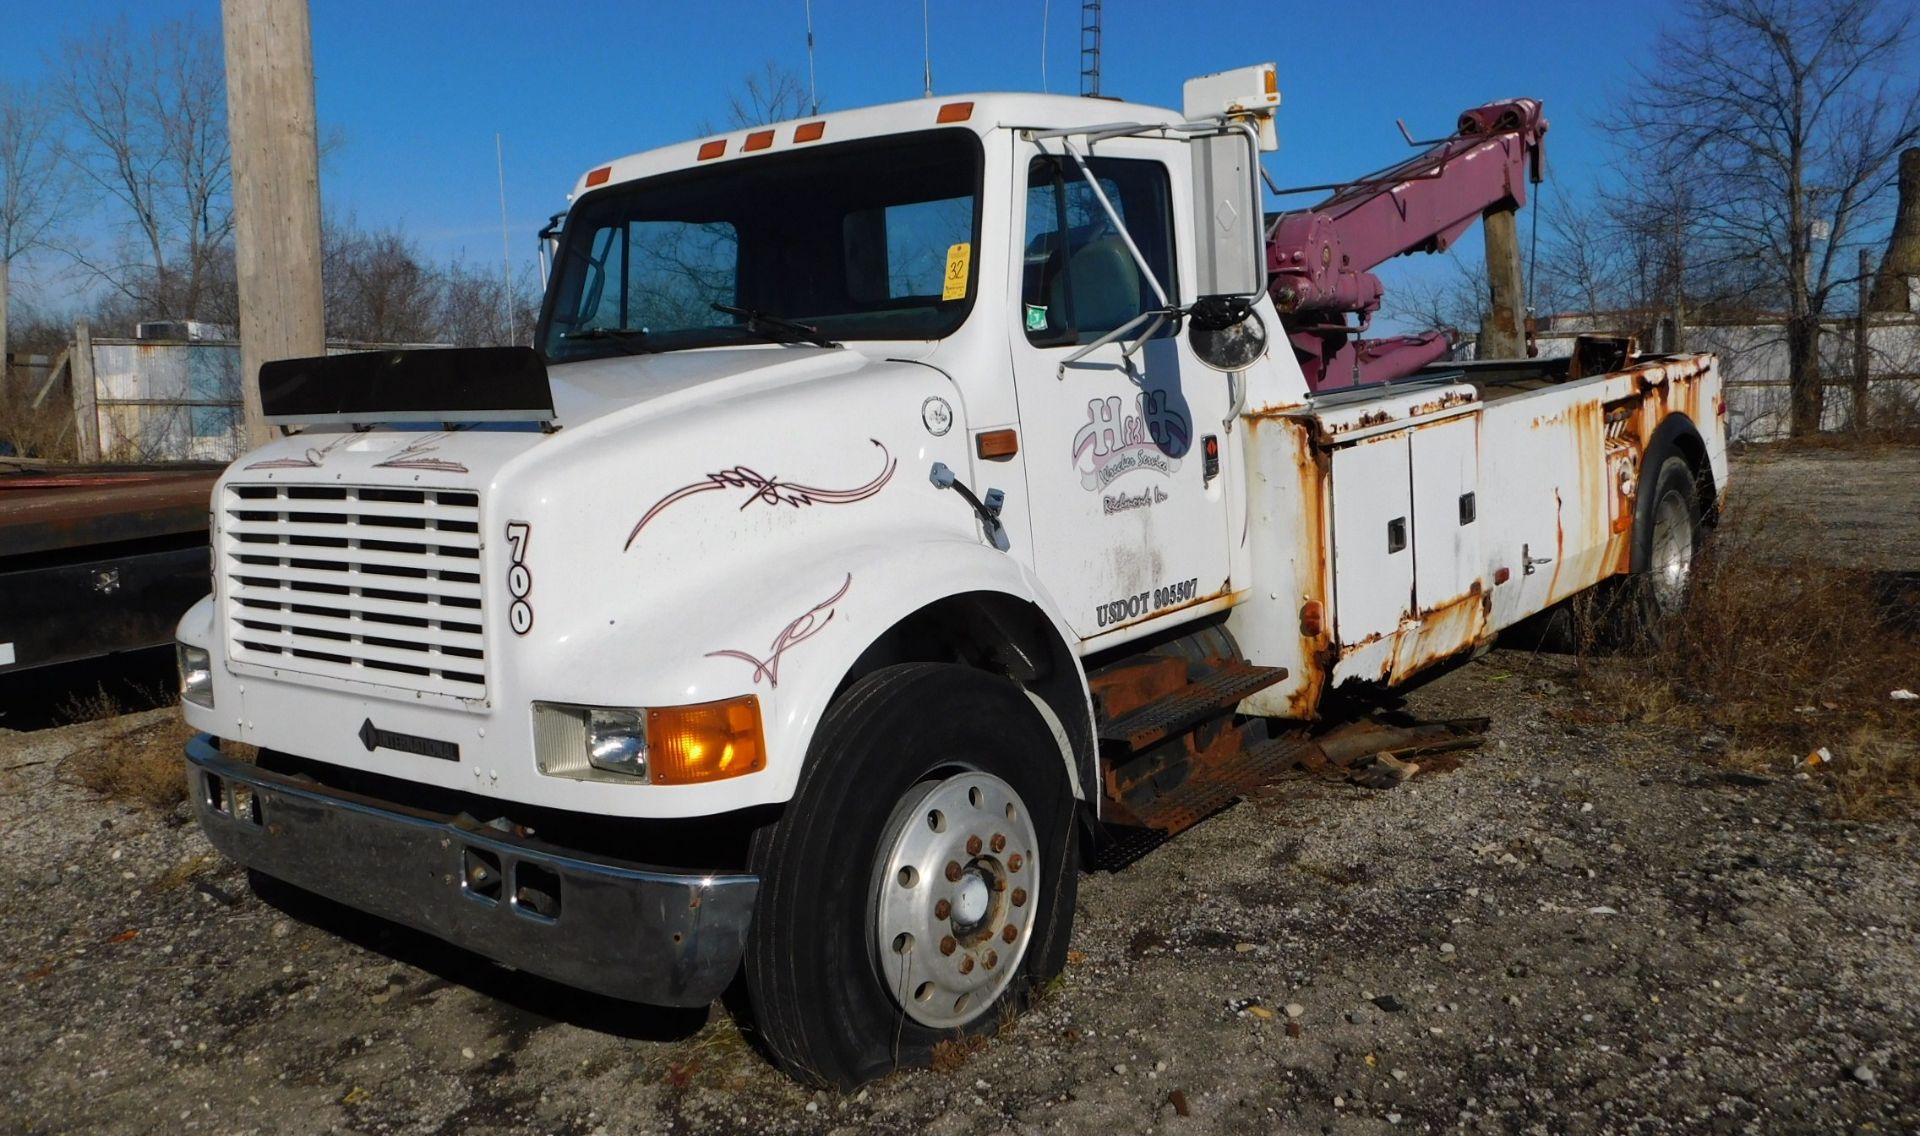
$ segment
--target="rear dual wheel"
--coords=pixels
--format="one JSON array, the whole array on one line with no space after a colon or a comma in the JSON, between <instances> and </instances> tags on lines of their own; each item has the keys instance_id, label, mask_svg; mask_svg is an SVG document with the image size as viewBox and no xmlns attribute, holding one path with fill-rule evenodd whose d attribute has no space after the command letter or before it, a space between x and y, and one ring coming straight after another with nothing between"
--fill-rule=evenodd
<instances>
[{"instance_id":1,"label":"rear dual wheel","mask_svg":"<svg viewBox=\"0 0 1920 1136\"><path fill-rule=\"evenodd\" d=\"M750 1016L760 1042L786 1071L809 1082L851 1087L900 1067L926 1065L939 1041L990 1031L1063 966L1077 885L1072 795L1052 733L1018 687L1006 679L955 665L913 664L883 669L856 682L829 709L818 730L795 797L779 820L755 836L751 861L762 881L744 968Z\"/></svg>"},{"instance_id":2,"label":"rear dual wheel","mask_svg":"<svg viewBox=\"0 0 1920 1136\"><path fill-rule=\"evenodd\" d=\"M1631 568L1622 599L1616 606L1619 617L1615 636L1628 648L1656 649L1666 642L1673 622L1684 608L1703 531L1699 486L1691 463L1668 445L1658 445L1647 466L1634 523Z\"/></svg>"}]
</instances>

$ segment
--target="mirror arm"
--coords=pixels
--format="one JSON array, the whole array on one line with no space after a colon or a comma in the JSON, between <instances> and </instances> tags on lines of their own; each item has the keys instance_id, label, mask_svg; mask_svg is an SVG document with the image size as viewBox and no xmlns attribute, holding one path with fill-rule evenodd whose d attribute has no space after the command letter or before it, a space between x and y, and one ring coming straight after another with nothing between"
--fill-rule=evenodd
<instances>
[{"instance_id":1,"label":"mirror arm","mask_svg":"<svg viewBox=\"0 0 1920 1136\"><path fill-rule=\"evenodd\" d=\"M1123 359L1130 358L1144 342L1158 332L1159 328L1169 317L1182 314L1177 308L1149 309L1090 343L1083 346L1057 364L1056 379L1063 379L1067 368L1104 346L1127 337L1134 328L1148 321L1154 321L1154 326L1133 345L1122 349Z\"/></svg>"}]
</instances>

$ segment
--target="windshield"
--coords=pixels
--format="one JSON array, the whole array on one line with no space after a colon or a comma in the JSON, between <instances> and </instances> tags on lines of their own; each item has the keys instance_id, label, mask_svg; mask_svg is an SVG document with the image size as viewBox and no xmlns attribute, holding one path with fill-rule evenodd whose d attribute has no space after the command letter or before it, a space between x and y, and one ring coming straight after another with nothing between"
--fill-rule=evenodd
<instances>
[{"instance_id":1,"label":"windshield","mask_svg":"<svg viewBox=\"0 0 1920 1136\"><path fill-rule=\"evenodd\" d=\"M583 197L567 219L539 343L550 361L748 342L942 338L965 319L975 287L971 256L978 237L982 150L971 131L945 130L815 147L680 172L609 188Z\"/></svg>"}]
</instances>

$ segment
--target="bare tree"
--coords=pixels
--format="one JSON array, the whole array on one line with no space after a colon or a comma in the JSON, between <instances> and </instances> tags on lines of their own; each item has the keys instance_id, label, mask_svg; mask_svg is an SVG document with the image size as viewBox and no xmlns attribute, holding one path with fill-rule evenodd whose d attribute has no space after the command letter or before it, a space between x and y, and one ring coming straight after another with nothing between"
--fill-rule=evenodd
<instances>
[{"instance_id":1,"label":"bare tree","mask_svg":"<svg viewBox=\"0 0 1920 1136\"><path fill-rule=\"evenodd\" d=\"M195 20L167 22L137 43L125 22L65 44L58 84L59 97L76 126L75 166L115 204L125 237L111 258L79 253L75 259L153 315L204 319L219 302L212 292L233 275L220 264L231 257L231 178L222 56L217 36Z\"/></svg>"},{"instance_id":2,"label":"bare tree","mask_svg":"<svg viewBox=\"0 0 1920 1136\"><path fill-rule=\"evenodd\" d=\"M440 269L441 290L437 329L439 341L461 346L500 346L518 344L528 343L539 314L540 297L529 270L522 270L509 295L501 276L487 267L471 265L457 256ZM506 315L510 307L514 315L510 325Z\"/></svg>"},{"instance_id":3,"label":"bare tree","mask_svg":"<svg viewBox=\"0 0 1920 1136\"><path fill-rule=\"evenodd\" d=\"M811 105L806 86L798 75L769 58L758 71L750 72L742 78L739 89L728 94L726 123L717 127L709 120L702 119L697 128L700 134L713 134L726 130L771 124L817 112L819 108Z\"/></svg>"},{"instance_id":4,"label":"bare tree","mask_svg":"<svg viewBox=\"0 0 1920 1136\"><path fill-rule=\"evenodd\" d=\"M4 361L8 340L9 269L12 261L41 245L64 213L67 205L64 159L51 108L41 92L23 86L0 84L0 380L4 379Z\"/></svg>"},{"instance_id":5,"label":"bare tree","mask_svg":"<svg viewBox=\"0 0 1920 1136\"><path fill-rule=\"evenodd\" d=\"M1920 89L1911 68L1910 8L1877 0L1690 0L1682 26L1663 35L1656 57L1624 101L1622 121L1637 149L1635 161L1660 167L1691 187L1690 230L1678 243L1744 291L1751 306L1784 305L1794 436L1818 432L1823 415L1818 326L1836 293L1857 285L1854 250L1885 221L1897 156L1920 139Z\"/></svg>"},{"instance_id":6,"label":"bare tree","mask_svg":"<svg viewBox=\"0 0 1920 1136\"><path fill-rule=\"evenodd\" d=\"M373 343L431 342L437 337L442 284L439 272L425 260L416 244L397 230L363 232L350 217L344 222L332 221L323 227L323 286L328 337Z\"/></svg>"}]
</instances>

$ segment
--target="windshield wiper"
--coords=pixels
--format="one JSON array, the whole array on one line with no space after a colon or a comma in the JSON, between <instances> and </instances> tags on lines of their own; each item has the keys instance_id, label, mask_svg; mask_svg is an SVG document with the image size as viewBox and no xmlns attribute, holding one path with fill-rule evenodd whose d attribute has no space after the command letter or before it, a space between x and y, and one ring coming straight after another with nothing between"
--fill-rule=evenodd
<instances>
[{"instance_id":1,"label":"windshield wiper","mask_svg":"<svg viewBox=\"0 0 1920 1136\"><path fill-rule=\"evenodd\" d=\"M644 328L594 327L561 334L561 338L568 341L609 340L626 353L636 355L648 353L651 349L644 345L650 333Z\"/></svg>"},{"instance_id":2,"label":"windshield wiper","mask_svg":"<svg viewBox=\"0 0 1920 1136\"><path fill-rule=\"evenodd\" d=\"M780 342L787 342L796 338L822 347L835 348L842 345L823 335L816 327L756 310L713 302L710 307L717 311L746 319L744 326L751 332L765 338Z\"/></svg>"}]
</instances>

